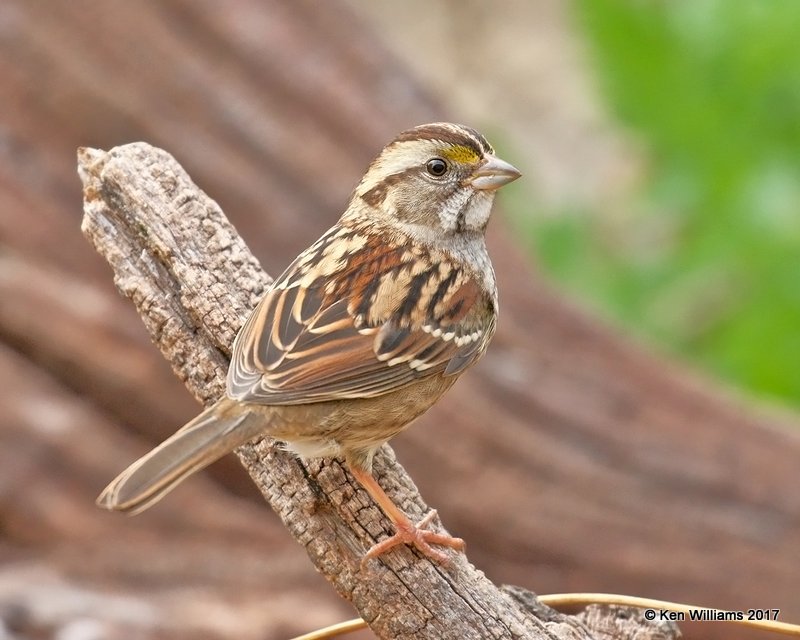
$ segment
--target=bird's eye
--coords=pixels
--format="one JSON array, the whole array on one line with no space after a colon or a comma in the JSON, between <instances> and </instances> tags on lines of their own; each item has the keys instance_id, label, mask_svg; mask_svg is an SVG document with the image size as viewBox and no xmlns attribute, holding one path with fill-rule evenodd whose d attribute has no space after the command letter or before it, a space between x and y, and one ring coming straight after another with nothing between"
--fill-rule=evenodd
<instances>
[{"instance_id":1,"label":"bird's eye","mask_svg":"<svg viewBox=\"0 0 800 640\"><path fill-rule=\"evenodd\" d=\"M440 177L445 174L448 168L448 165L446 161L440 158L431 158L426 164L426 169L429 174L435 177Z\"/></svg>"}]
</instances>

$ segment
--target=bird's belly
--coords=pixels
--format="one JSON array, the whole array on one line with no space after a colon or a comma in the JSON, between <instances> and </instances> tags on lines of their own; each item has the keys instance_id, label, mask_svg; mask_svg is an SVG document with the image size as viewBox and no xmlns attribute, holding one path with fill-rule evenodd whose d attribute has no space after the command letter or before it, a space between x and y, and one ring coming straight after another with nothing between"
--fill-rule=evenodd
<instances>
[{"instance_id":1,"label":"bird's belly","mask_svg":"<svg viewBox=\"0 0 800 640\"><path fill-rule=\"evenodd\" d=\"M271 428L264 429L269 435L286 443L288 448L304 458L325 457L329 456L358 457L369 454L402 430L431 407L438 399L455 382L455 377L433 376L388 394L372 398L347 399L302 405L259 407L262 411L270 413L267 419Z\"/></svg>"}]
</instances>

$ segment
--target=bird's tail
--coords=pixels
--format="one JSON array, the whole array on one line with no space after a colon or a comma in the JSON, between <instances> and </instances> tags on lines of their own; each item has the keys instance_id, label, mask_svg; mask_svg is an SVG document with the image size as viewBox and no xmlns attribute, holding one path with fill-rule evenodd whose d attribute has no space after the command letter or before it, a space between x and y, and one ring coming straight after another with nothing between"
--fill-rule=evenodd
<instances>
[{"instance_id":1,"label":"bird's tail","mask_svg":"<svg viewBox=\"0 0 800 640\"><path fill-rule=\"evenodd\" d=\"M106 509L137 513L145 510L173 489L185 478L208 465L267 430L264 417L248 412L231 399L225 397L201 413L160 445L132 464L108 485L97 499L97 504Z\"/></svg>"}]
</instances>

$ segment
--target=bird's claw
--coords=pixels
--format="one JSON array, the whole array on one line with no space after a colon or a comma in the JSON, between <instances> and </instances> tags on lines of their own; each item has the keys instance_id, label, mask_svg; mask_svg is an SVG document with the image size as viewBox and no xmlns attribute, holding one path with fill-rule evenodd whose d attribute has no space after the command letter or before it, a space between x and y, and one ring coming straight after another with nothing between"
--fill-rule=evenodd
<instances>
[{"instance_id":1,"label":"bird's claw","mask_svg":"<svg viewBox=\"0 0 800 640\"><path fill-rule=\"evenodd\" d=\"M372 546L364 556L361 563L363 567L367 560L378 557L400 544L406 544L415 547L425 556L441 564L450 564L450 558L444 553L436 549L431 545L445 546L462 552L466 546L463 539L431 531L426 528L437 514L436 510L432 510L416 525L409 520L395 523L396 532L388 538Z\"/></svg>"}]
</instances>

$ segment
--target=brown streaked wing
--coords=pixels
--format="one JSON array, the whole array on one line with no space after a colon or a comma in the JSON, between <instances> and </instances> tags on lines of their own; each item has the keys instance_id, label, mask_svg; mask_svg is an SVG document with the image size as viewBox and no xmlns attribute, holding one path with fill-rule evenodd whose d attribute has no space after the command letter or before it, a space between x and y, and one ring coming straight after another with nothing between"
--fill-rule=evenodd
<instances>
[{"instance_id":1,"label":"brown streaked wing","mask_svg":"<svg viewBox=\"0 0 800 640\"><path fill-rule=\"evenodd\" d=\"M494 330L491 302L475 282L448 262L443 267L440 255L436 261L367 236L357 254L344 261L326 261L326 250L330 250L330 241L307 261L301 256L274 285L245 324L236 341L228 382L228 395L243 401L264 404L296 404L383 395L432 374L457 374L480 357ZM406 293L414 290L428 296L410 314ZM421 288L420 272L432 281ZM311 267L320 274L312 280L307 276ZM360 265L356 271L352 268L354 261ZM315 250L314 244L304 256ZM419 308L426 310L420 317Z\"/></svg>"}]
</instances>

